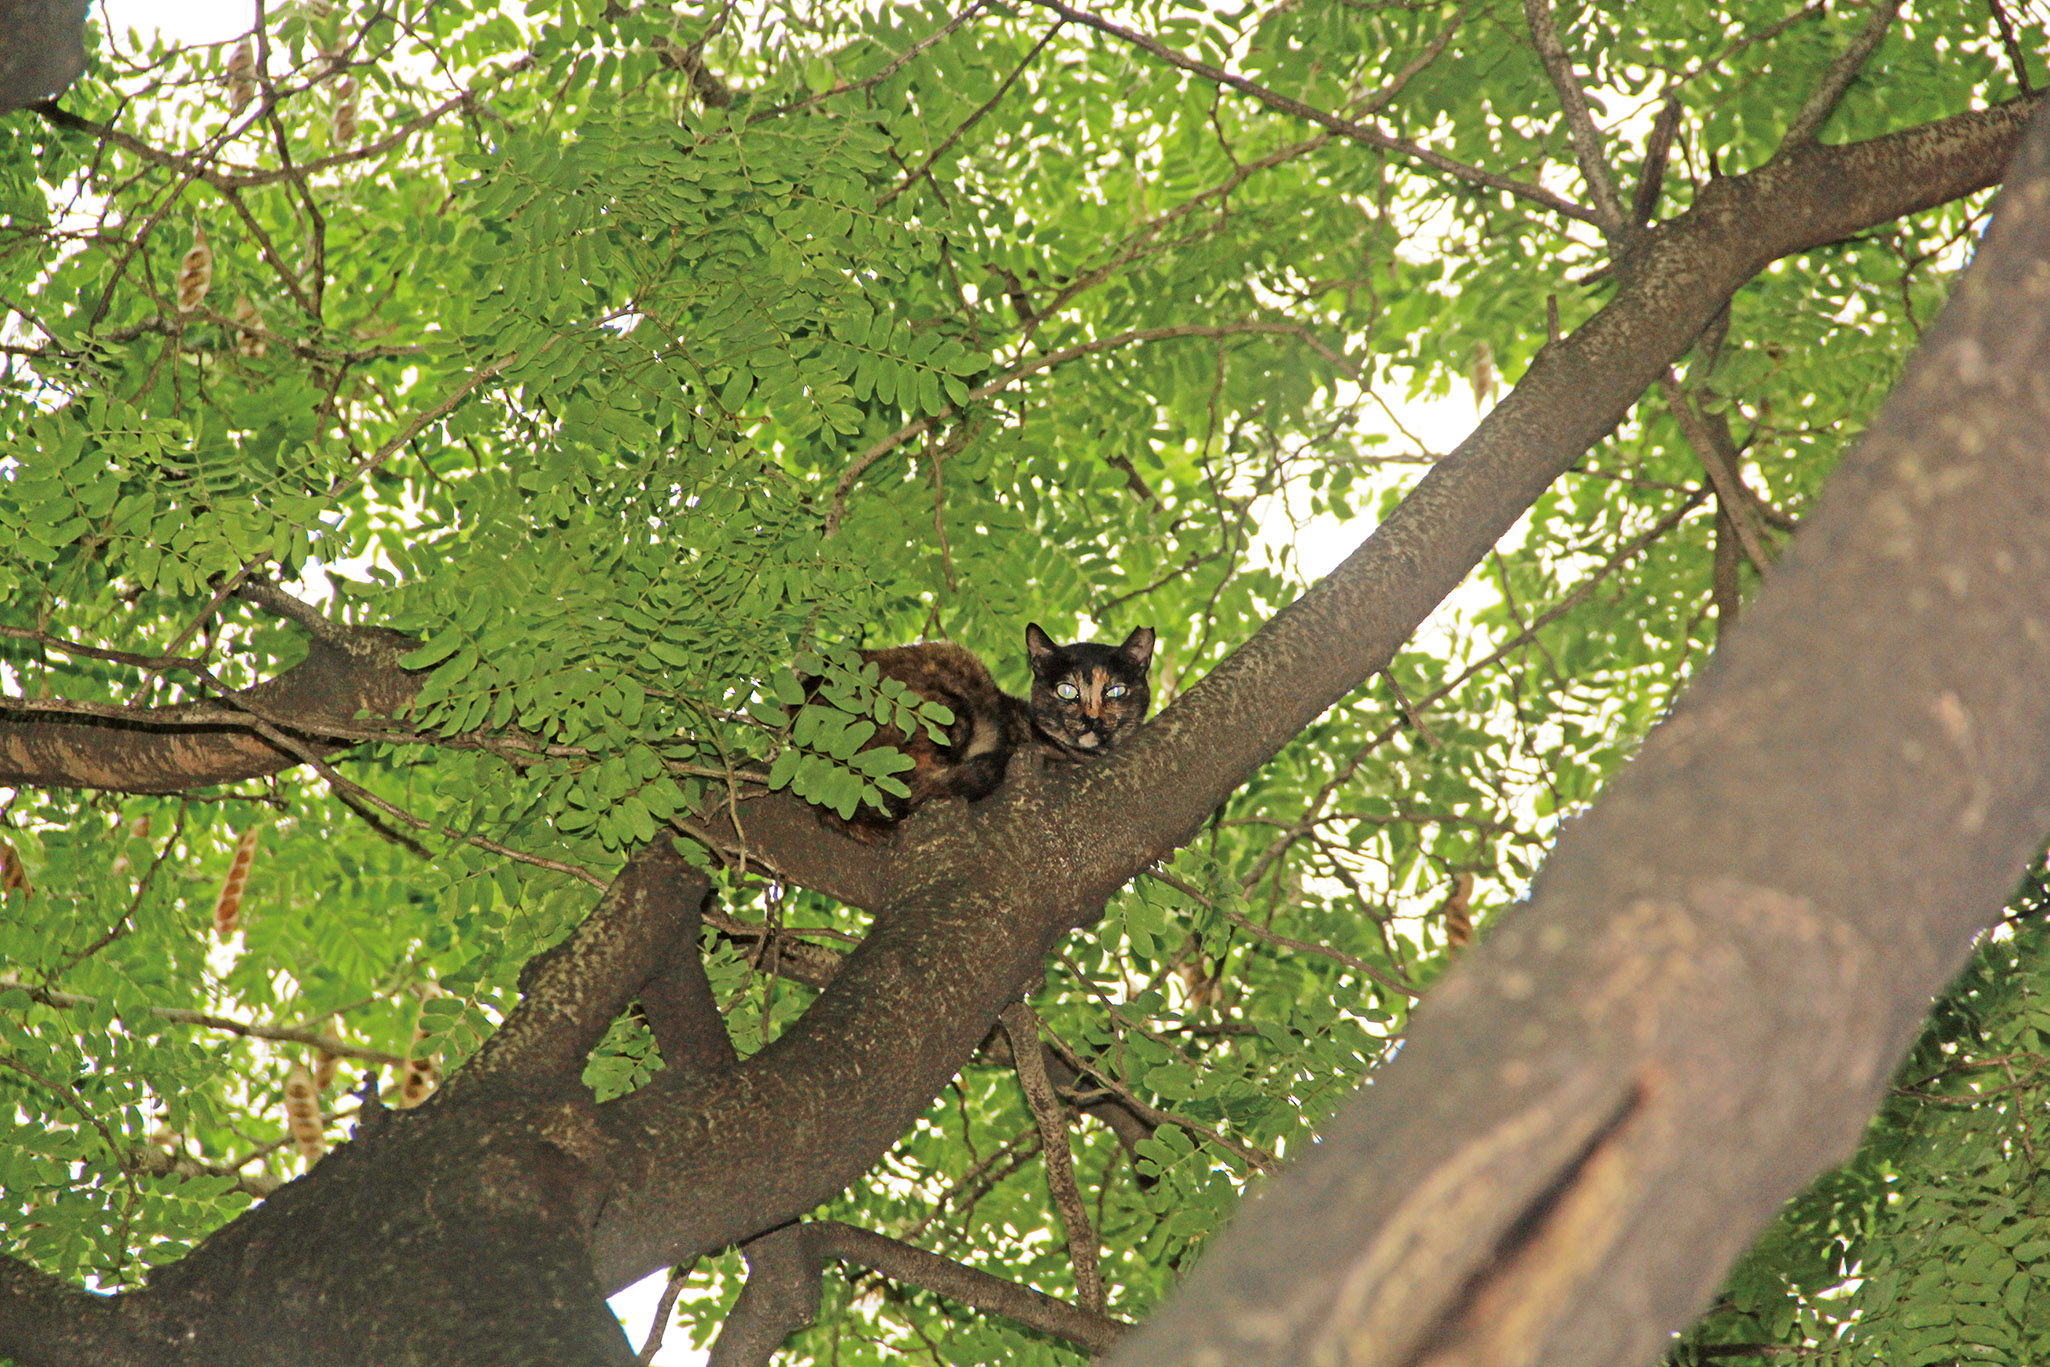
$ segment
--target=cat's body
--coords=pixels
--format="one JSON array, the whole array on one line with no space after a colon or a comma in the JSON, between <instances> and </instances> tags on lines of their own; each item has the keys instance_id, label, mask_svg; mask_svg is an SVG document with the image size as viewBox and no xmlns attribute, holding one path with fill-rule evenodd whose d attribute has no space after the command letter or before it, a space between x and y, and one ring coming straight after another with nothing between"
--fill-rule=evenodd
<instances>
[{"instance_id":1,"label":"cat's body","mask_svg":"<svg viewBox=\"0 0 2050 1367\"><path fill-rule=\"evenodd\" d=\"M909 737L893 726L881 727L865 748L894 745L911 759L914 767L898 775L910 795L888 797L886 811L865 807L844 827L859 838L875 839L925 801L948 795L976 801L1001 785L1013 754L1035 748L1044 760L1076 760L1107 753L1143 719L1150 701L1148 674L1154 641L1152 628L1138 628L1120 646L1093 642L1057 645L1034 623L1025 633L1034 682L1029 699L1004 694L981 659L963 647L940 641L861 652L863 660L925 699L945 705L955 716L942 743L922 728Z\"/></svg>"}]
</instances>

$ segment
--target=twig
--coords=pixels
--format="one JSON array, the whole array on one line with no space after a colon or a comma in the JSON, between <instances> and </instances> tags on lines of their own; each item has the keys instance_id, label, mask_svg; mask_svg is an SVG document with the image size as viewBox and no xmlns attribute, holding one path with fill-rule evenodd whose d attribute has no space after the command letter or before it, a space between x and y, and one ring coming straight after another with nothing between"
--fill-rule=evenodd
<instances>
[{"instance_id":1,"label":"twig","mask_svg":"<svg viewBox=\"0 0 2050 1367\"><path fill-rule=\"evenodd\" d=\"M335 1055L383 1065L396 1065L404 1061L399 1056L362 1046L355 1045L316 1030L292 1027L258 1025L189 1009L153 1005L145 1008L149 1015L170 1022L220 1030L240 1036L313 1047ZM92 1007L99 1003L96 997L32 986L10 977L0 976L0 991L19 990L38 1003L59 1009ZM116 1011L124 1020L130 1008L117 1006Z\"/></svg>"},{"instance_id":2,"label":"twig","mask_svg":"<svg viewBox=\"0 0 2050 1367\"><path fill-rule=\"evenodd\" d=\"M2014 70L2014 76L2017 86L2025 97L2032 97L2037 93L2030 80L2026 67L2025 54L2020 46L2012 23L2001 0L1988 0L1989 8L2002 37L2002 42Z\"/></svg>"},{"instance_id":3,"label":"twig","mask_svg":"<svg viewBox=\"0 0 2050 1367\"><path fill-rule=\"evenodd\" d=\"M1330 959L1349 968L1379 985L1413 1000L1421 996L1419 990L1371 964L1331 947L1288 937L1258 924L1238 913L1218 906L1215 901L1174 874L1157 869L1144 870L1146 876L1173 888L1219 914L1232 924L1264 941L1289 949Z\"/></svg>"},{"instance_id":4,"label":"twig","mask_svg":"<svg viewBox=\"0 0 2050 1367\"><path fill-rule=\"evenodd\" d=\"M1135 329L1046 353L1012 368L968 392L964 404L985 398L1032 374L1076 358L1136 342L1148 342L1188 337L1216 337L1241 334L1302 335L1308 331L1297 323L1250 321L1218 325L1188 324L1149 329ZM951 405L938 412L911 422L865 449L844 471L832 492L824 530L827 537L834 536L845 514L846 497L860 477L885 455L958 412L960 405Z\"/></svg>"},{"instance_id":5,"label":"twig","mask_svg":"<svg viewBox=\"0 0 2050 1367\"><path fill-rule=\"evenodd\" d=\"M935 163L970 129L994 108L1064 26L1065 20L1055 23L999 85L994 94L951 131L928 155L899 182L877 199L876 208L881 209L927 174Z\"/></svg>"},{"instance_id":6,"label":"twig","mask_svg":"<svg viewBox=\"0 0 2050 1367\"><path fill-rule=\"evenodd\" d=\"M162 865L172 852L182 834L188 802L181 800L170 832L162 849L153 858L122 915L106 932L88 946L68 957L55 973L51 975L52 980L109 946L133 929L135 914Z\"/></svg>"},{"instance_id":7,"label":"twig","mask_svg":"<svg viewBox=\"0 0 2050 1367\"><path fill-rule=\"evenodd\" d=\"M1535 638L1536 633L1577 607L1621 567L1678 524L1708 496L1708 489L1697 489L1638 538L1634 538L1559 601L1532 620L1529 626L1419 701L1427 707L1452 694L1465 683ZM1254 887L1276 859L1320 821L1324 806L1351 779L1367 756L1393 736L1404 723L1398 722L1381 729L1356 748L1307 806L1304 817L1280 836L1257 859L1252 870L1240 879L1242 887Z\"/></svg>"},{"instance_id":8,"label":"twig","mask_svg":"<svg viewBox=\"0 0 2050 1367\"><path fill-rule=\"evenodd\" d=\"M840 84L827 91L787 105L773 107L751 115L747 121L750 126L770 118L804 111L836 97L867 90L885 80L928 48L944 40L982 9L985 0L972 0L968 7L931 35L916 42L874 74L855 82Z\"/></svg>"},{"instance_id":9,"label":"twig","mask_svg":"<svg viewBox=\"0 0 2050 1367\"><path fill-rule=\"evenodd\" d=\"M658 1301L647 1337L637 1355L640 1364L651 1364L663 1341L668 1323L690 1271L689 1265L679 1264L672 1268L661 1296Z\"/></svg>"},{"instance_id":10,"label":"twig","mask_svg":"<svg viewBox=\"0 0 2050 1367\"><path fill-rule=\"evenodd\" d=\"M1541 187L1469 166L1415 143L1321 110L1205 62L1183 56L1153 38L1056 0L1029 0L1035 4L1134 45L1174 67L1236 90L1281 112L1304 119L1352 141L1403 154L1457 178L1539 203L1556 212L1582 222L1596 223L1594 212Z\"/></svg>"},{"instance_id":11,"label":"twig","mask_svg":"<svg viewBox=\"0 0 2050 1367\"><path fill-rule=\"evenodd\" d=\"M1898 0L1874 0L1872 13L1865 26L1847 48L1831 61L1819 83L1790 124L1782 143L1782 149L1793 149L1813 142L1816 134L1834 111L1859 72L1882 41L1898 10Z\"/></svg>"}]
</instances>

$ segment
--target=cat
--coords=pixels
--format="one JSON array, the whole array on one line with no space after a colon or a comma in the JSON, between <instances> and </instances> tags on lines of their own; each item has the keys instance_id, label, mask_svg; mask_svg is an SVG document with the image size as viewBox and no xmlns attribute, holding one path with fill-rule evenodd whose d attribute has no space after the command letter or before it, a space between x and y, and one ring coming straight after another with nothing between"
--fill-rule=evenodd
<instances>
[{"instance_id":1,"label":"cat","mask_svg":"<svg viewBox=\"0 0 2050 1367\"><path fill-rule=\"evenodd\" d=\"M1110 752L1144 717L1150 703L1149 671L1156 633L1150 628L1137 628L1119 646L1090 641L1058 646L1036 623L1025 629L1032 684L1028 699L1003 693L980 657L956 644L936 642L862 651L860 657L923 698L946 706L955 716L940 742L922 727L909 737L894 726L881 726L864 748L895 746L913 760L912 768L898 775L909 795L884 795L885 809L865 806L847 821L828 821L858 839L877 840L918 806L936 797L958 797L973 801L989 795L1003 782L1013 755L1029 746L1050 761L1080 760Z\"/></svg>"}]
</instances>

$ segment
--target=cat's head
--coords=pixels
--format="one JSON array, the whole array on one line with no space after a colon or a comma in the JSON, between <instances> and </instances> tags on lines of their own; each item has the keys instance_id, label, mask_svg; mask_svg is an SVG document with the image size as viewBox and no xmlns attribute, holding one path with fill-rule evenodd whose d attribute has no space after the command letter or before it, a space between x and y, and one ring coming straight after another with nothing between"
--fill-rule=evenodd
<instances>
[{"instance_id":1,"label":"cat's head","mask_svg":"<svg viewBox=\"0 0 2050 1367\"><path fill-rule=\"evenodd\" d=\"M1137 628L1120 646L1094 642L1056 645L1036 623L1026 629L1026 641L1033 682L1030 705L1035 724L1044 735L1071 754L1084 755L1104 754L1129 735L1145 716L1150 702L1148 675L1155 639L1153 628Z\"/></svg>"}]
</instances>

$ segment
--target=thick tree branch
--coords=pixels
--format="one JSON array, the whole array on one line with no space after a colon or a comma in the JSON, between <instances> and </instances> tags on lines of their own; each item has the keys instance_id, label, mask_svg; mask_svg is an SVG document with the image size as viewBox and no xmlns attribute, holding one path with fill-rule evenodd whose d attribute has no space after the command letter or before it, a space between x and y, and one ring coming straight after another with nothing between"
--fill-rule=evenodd
<instances>
[{"instance_id":1,"label":"thick tree branch","mask_svg":"<svg viewBox=\"0 0 2050 1367\"><path fill-rule=\"evenodd\" d=\"M1743 627L1589 816L1567 828L1529 903L1506 920L1418 1010L1399 1055L1328 1129L1319 1150L1242 1216L1163 1317L1128 1346L1120 1367L1199 1360L1389 1364L1650 1362L1700 1305L1758 1227L1820 1168L1850 1152L1927 1009L2050 831L2050 638L2030 625L2050 620L2050 488L2044 465L2050 398L2050 114L2042 114L2019 158L1983 249L1866 439L1833 481Z\"/></svg>"},{"instance_id":2,"label":"thick tree branch","mask_svg":"<svg viewBox=\"0 0 2050 1367\"><path fill-rule=\"evenodd\" d=\"M36 716L27 700L0 699L0 784L27 787L86 787L133 793L172 793L274 773L299 761L247 728L225 725L218 704L187 705L52 719ZM419 644L401 633L375 628L351 628L347 635L313 639L306 659L283 674L224 700L231 704L246 701L250 710L294 718L296 730L316 753L327 754L344 747L326 738L328 726L351 733L362 729L356 715L396 716L416 692L419 678L400 668L397 661Z\"/></svg>"},{"instance_id":3,"label":"thick tree branch","mask_svg":"<svg viewBox=\"0 0 2050 1367\"><path fill-rule=\"evenodd\" d=\"M110 1298L92 1294L15 1259L0 1254L0 1356L26 1361L91 1362L115 1360L135 1351L121 1318L118 1303Z\"/></svg>"},{"instance_id":4,"label":"thick tree branch","mask_svg":"<svg viewBox=\"0 0 2050 1367\"><path fill-rule=\"evenodd\" d=\"M815 1320L821 1300L820 1253L810 1245L806 1226L791 1223L741 1245L748 1273L741 1295L726 1318L708 1356L707 1367L767 1367L775 1350L787 1337Z\"/></svg>"},{"instance_id":5,"label":"thick tree branch","mask_svg":"<svg viewBox=\"0 0 2050 1367\"><path fill-rule=\"evenodd\" d=\"M563 943L533 960L522 980L523 999L476 1056L443 1089L467 1096L479 1088L570 1089L580 1078L586 1057L613 1021L673 953L695 956L698 923L710 882L660 837L635 855L591 913Z\"/></svg>"}]
</instances>

